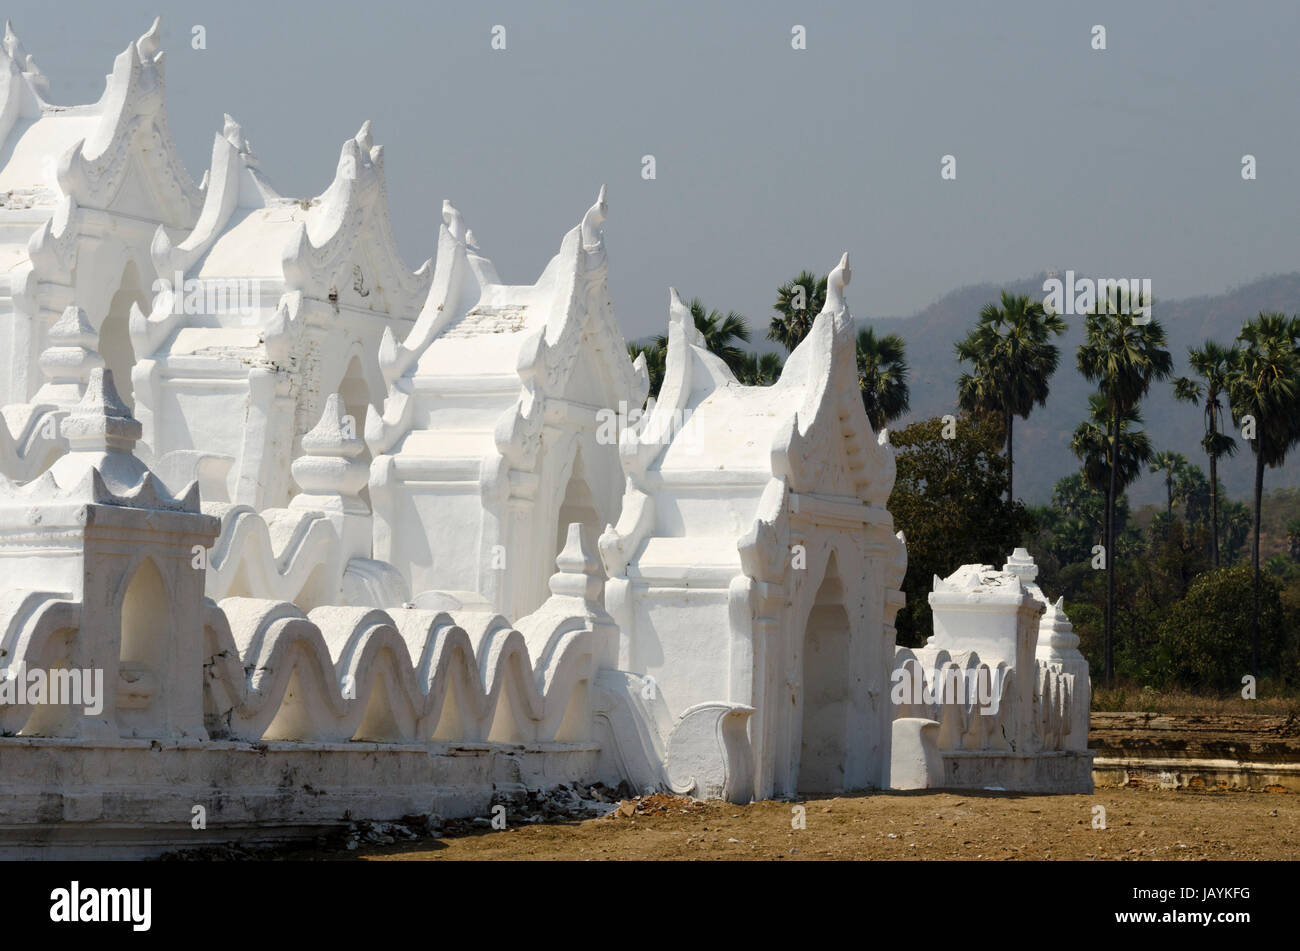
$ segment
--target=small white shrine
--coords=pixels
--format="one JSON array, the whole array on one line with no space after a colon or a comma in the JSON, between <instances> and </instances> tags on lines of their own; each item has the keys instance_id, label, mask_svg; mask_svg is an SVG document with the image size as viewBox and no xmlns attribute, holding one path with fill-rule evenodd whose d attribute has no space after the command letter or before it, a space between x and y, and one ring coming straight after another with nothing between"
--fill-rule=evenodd
<instances>
[{"instance_id":1,"label":"small white shrine","mask_svg":"<svg viewBox=\"0 0 1300 951\"><path fill-rule=\"evenodd\" d=\"M858 391L853 322L843 295L850 278L847 254L829 276L826 304L808 335L789 357L779 381L770 387L741 386L721 360L706 350L685 304L672 292L666 370L660 398L625 443L627 486L621 518L600 540L608 571L607 604L620 626L620 667L653 682L670 718L682 718L699 703L726 700L747 723L753 761L753 794L761 798L887 785L886 759L892 712L877 672L890 665L906 552L885 506L894 478L892 450L873 434Z\"/></svg>"}]
</instances>

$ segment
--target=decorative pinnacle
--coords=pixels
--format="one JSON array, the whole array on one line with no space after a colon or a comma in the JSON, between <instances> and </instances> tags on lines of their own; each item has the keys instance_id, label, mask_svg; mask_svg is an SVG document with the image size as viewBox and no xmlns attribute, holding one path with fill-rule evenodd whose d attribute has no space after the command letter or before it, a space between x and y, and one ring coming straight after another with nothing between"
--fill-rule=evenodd
<instances>
[{"instance_id":1,"label":"decorative pinnacle","mask_svg":"<svg viewBox=\"0 0 1300 951\"><path fill-rule=\"evenodd\" d=\"M20 71L26 75L34 87L42 91L48 88L48 81L37 65L33 56L27 53L21 41L14 32L10 21L6 19L2 47L5 53L18 67Z\"/></svg>"},{"instance_id":2,"label":"decorative pinnacle","mask_svg":"<svg viewBox=\"0 0 1300 951\"><path fill-rule=\"evenodd\" d=\"M149 30L137 40L136 47L141 59L146 61L151 60L160 47L160 25L161 17L157 16L153 22Z\"/></svg>"},{"instance_id":3,"label":"decorative pinnacle","mask_svg":"<svg viewBox=\"0 0 1300 951\"><path fill-rule=\"evenodd\" d=\"M601 224L606 220L608 209L606 198L607 194L607 186L602 184L595 203L589 209L584 216L581 227L583 245L586 250L593 251L599 247L602 239Z\"/></svg>"},{"instance_id":4,"label":"decorative pinnacle","mask_svg":"<svg viewBox=\"0 0 1300 951\"><path fill-rule=\"evenodd\" d=\"M61 432L68 439L70 451L98 451L132 453L135 445L142 435L142 427L122 401L115 387L112 371L103 367L95 367L90 372L84 396L62 423Z\"/></svg>"},{"instance_id":5,"label":"decorative pinnacle","mask_svg":"<svg viewBox=\"0 0 1300 951\"><path fill-rule=\"evenodd\" d=\"M669 317L670 326L675 323L679 325L687 342L696 345L702 344L702 336L696 327L690 308L683 302L676 288L670 287L669 292L670 296Z\"/></svg>"},{"instance_id":6,"label":"decorative pinnacle","mask_svg":"<svg viewBox=\"0 0 1300 951\"><path fill-rule=\"evenodd\" d=\"M462 215L452 204L449 199L444 199L442 209L442 218L452 238L460 242L464 242L467 230Z\"/></svg>"},{"instance_id":7,"label":"decorative pinnacle","mask_svg":"<svg viewBox=\"0 0 1300 951\"><path fill-rule=\"evenodd\" d=\"M299 505L308 505L307 497L334 496L349 500L356 497L365 486L368 478L368 466L360 457L365 449L365 443L358 431L358 422L347 413L340 394L335 393L328 395L319 423L301 439L303 454L291 462L291 475L304 494L293 501L303 500Z\"/></svg>"},{"instance_id":8,"label":"decorative pinnacle","mask_svg":"<svg viewBox=\"0 0 1300 951\"><path fill-rule=\"evenodd\" d=\"M98 336L83 310L76 306L69 306L48 332L49 345L40 355L39 364L47 380L38 394L39 401L46 401L62 406L71 406L79 402L84 392L91 370L104 365L103 357L95 349Z\"/></svg>"},{"instance_id":9,"label":"decorative pinnacle","mask_svg":"<svg viewBox=\"0 0 1300 951\"><path fill-rule=\"evenodd\" d=\"M347 415L340 393L333 393L328 396L320 419L314 428L302 437L302 446L305 452L311 455L353 457L364 451L364 441L357 435L355 418Z\"/></svg>"},{"instance_id":10,"label":"decorative pinnacle","mask_svg":"<svg viewBox=\"0 0 1300 951\"><path fill-rule=\"evenodd\" d=\"M223 126L222 135L239 151L244 151L246 146L241 126L229 113L223 115Z\"/></svg>"},{"instance_id":11,"label":"decorative pinnacle","mask_svg":"<svg viewBox=\"0 0 1300 951\"><path fill-rule=\"evenodd\" d=\"M581 523L573 522L568 525L565 545L556 560L558 570L549 579L549 588L554 596L577 597L589 602L600 602L604 584L603 567L589 527Z\"/></svg>"},{"instance_id":12,"label":"decorative pinnacle","mask_svg":"<svg viewBox=\"0 0 1300 951\"><path fill-rule=\"evenodd\" d=\"M1032 557L1024 547L1017 547L1003 566L1003 571L1015 574L1026 584L1030 584L1035 581L1039 570Z\"/></svg>"},{"instance_id":13,"label":"decorative pinnacle","mask_svg":"<svg viewBox=\"0 0 1300 951\"><path fill-rule=\"evenodd\" d=\"M357 135L355 136L355 140L364 153L368 154L373 146L373 142L371 130L371 120L367 119L363 123Z\"/></svg>"}]
</instances>

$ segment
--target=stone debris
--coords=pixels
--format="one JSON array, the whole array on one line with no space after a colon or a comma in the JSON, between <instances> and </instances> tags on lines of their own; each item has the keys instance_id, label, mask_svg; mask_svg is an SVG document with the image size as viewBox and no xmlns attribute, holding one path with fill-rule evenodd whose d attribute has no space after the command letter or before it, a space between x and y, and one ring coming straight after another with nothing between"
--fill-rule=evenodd
<instances>
[{"instance_id":1,"label":"stone debris","mask_svg":"<svg viewBox=\"0 0 1300 951\"><path fill-rule=\"evenodd\" d=\"M687 797L658 792L621 801L615 810L609 813L609 818L634 818L638 816L661 816L676 812L686 814L702 812L707 808L705 803Z\"/></svg>"},{"instance_id":2,"label":"stone debris","mask_svg":"<svg viewBox=\"0 0 1300 951\"><path fill-rule=\"evenodd\" d=\"M397 821L354 821L317 837L286 844L205 846L165 853L159 860L174 861L271 861L293 858L306 849L321 852L356 852L364 846L387 846L441 837L497 831L500 821L491 809L486 815L446 820L436 814L404 817ZM686 798L659 793L631 798L632 789L625 781L613 787L602 784L562 784L543 790L528 790L523 787L498 788L491 806L505 806L505 827L552 822L579 821L621 813L625 815L661 815L676 807L685 813L705 808L704 804Z\"/></svg>"},{"instance_id":3,"label":"stone debris","mask_svg":"<svg viewBox=\"0 0 1300 951\"><path fill-rule=\"evenodd\" d=\"M620 804L631 795L631 787L622 781L617 787L610 787L602 783L588 784L561 784L545 790L515 790L508 794L495 796L493 805L506 805L506 826L524 823L535 823L596 818L604 816L620 808ZM449 828L455 828L455 822L449 824Z\"/></svg>"}]
</instances>

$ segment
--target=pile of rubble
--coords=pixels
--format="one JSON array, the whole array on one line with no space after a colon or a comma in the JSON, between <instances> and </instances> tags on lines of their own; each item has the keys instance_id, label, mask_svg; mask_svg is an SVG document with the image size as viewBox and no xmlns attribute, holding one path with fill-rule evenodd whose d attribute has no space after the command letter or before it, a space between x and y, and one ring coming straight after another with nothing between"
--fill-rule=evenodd
<instances>
[{"instance_id":1,"label":"pile of rubble","mask_svg":"<svg viewBox=\"0 0 1300 951\"><path fill-rule=\"evenodd\" d=\"M662 816L672 813L689 814L702 811L707 808L706 803L686 797L659 792L622 801L609 815L613 818L631 818L639 816Z\"/></svg>"},{"instance_id":2,"label":"pile of rubble","mask_svg":"<svg viewBox=\"0 0 1300 951\"><path fill-rule=\"evenodd\" d=\"M450 835L461 835L524 824L571 821L603 817L635 803L632 811L643 810L640 804L679 798L660 794L632 798L632 789L625 781L614 787L603 784L562 784L546 790L529 790L521 785L497 787L489 814L472 818L444 819L436 814L404 817L397 821L353 821L308 840L287 845L282 843L207 846L163 854L161 860L184 861L224 861L275 860L300 857L303 851L334 853L356 851L362 847L387 846Z\"/></svg>"},{"instance_id":3,"label":"pile of rubble","mask_svg":"<svg viewBox=\"0 0 1300 951\"><path fill-rule=\"evenodd\" d=\"M614 788L603 784L562 784L546 790L529 790L521 785L512 787L497 786L490 815L446 822L447 833L455 834L482 829L499 829L504 826L596 818L602 817L615 810L632 795L631 787L624 781Z\"/></svg>"}]
</instances>

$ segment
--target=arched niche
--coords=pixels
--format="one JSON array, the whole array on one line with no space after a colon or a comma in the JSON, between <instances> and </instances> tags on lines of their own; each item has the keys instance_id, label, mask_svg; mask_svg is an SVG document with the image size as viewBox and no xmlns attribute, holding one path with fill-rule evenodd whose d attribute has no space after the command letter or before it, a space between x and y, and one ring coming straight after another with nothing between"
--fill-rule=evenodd
<instances>
[{"instance_id":1,"label":"arched niche","mask_svg":"<svg viewBox=\"0 0 1300 951\"><path fill-rule=\"evenodd\" d=\"M146 557L137 566L121 598L119 675L117 687L119 719L126 732L162 728L165 709L162 694L166 680L169 651L168 637L172 626L172 605L166 582L153 559Z\"/></svg>"},{"instance_id":2,"label":"arched niche","mask_svg":"<svg viewBox=\"0 0 1300 951\"><path fill-rule=\"evenodd\" d=\"M844 586L839 574L836 556L832 551L804 628L801 661L802 694L799 761L796 789L799 794L838 792L846 788L848 740L847 731L852 701L850 678L850 653L851 635L850 618L844 602Z\"/></svg>"},{"instance_id":3,"label":"arched niche","mask_svg":"<svg viewBox=\"0 0 1300 951\"><path fill-rule=\"evenodd\" d=\"M149 309L146 295L141 285L139 269L134 260L127 260L118 283L118 288L110 299L108 311L99 328L98 351L111 371L120 396L129 409L134 410L134 402L131 371L135 364L136 358L129 335L129 317L132 304L138 304L146 313Z\"/></svg>"},{"instance_id":4,"label":"arched niche","mask_svg":"<svg viewBox=\"0 0 1300 951\"><path fill-rule=\"evenodd\" d=\"M371 393L366 378L360 355L355 353L349 361L338 389L346 413L354 422L356 436L364 437L366 419L371 400ZM372 459L371 452L367 444L359 458L368 466ZM370 507L369 490L368 484L360 491L360 498Z\"/></svg>"},{"instance_id":5,"label":"arched niche","mask_svg":"<svg viewBox=\"0 0 1300 951\"><path fill-rule=\"evenodd\" d=\"M567 538L568 526L576 521L587 526L593 538L598 537L603 527L594 496L587 480L581 447L575 453L572 469L558 510L554 529L555 543L547 570L547 577L554 570L555 560L563 549Z\"/></svg>"}]
</instances>

